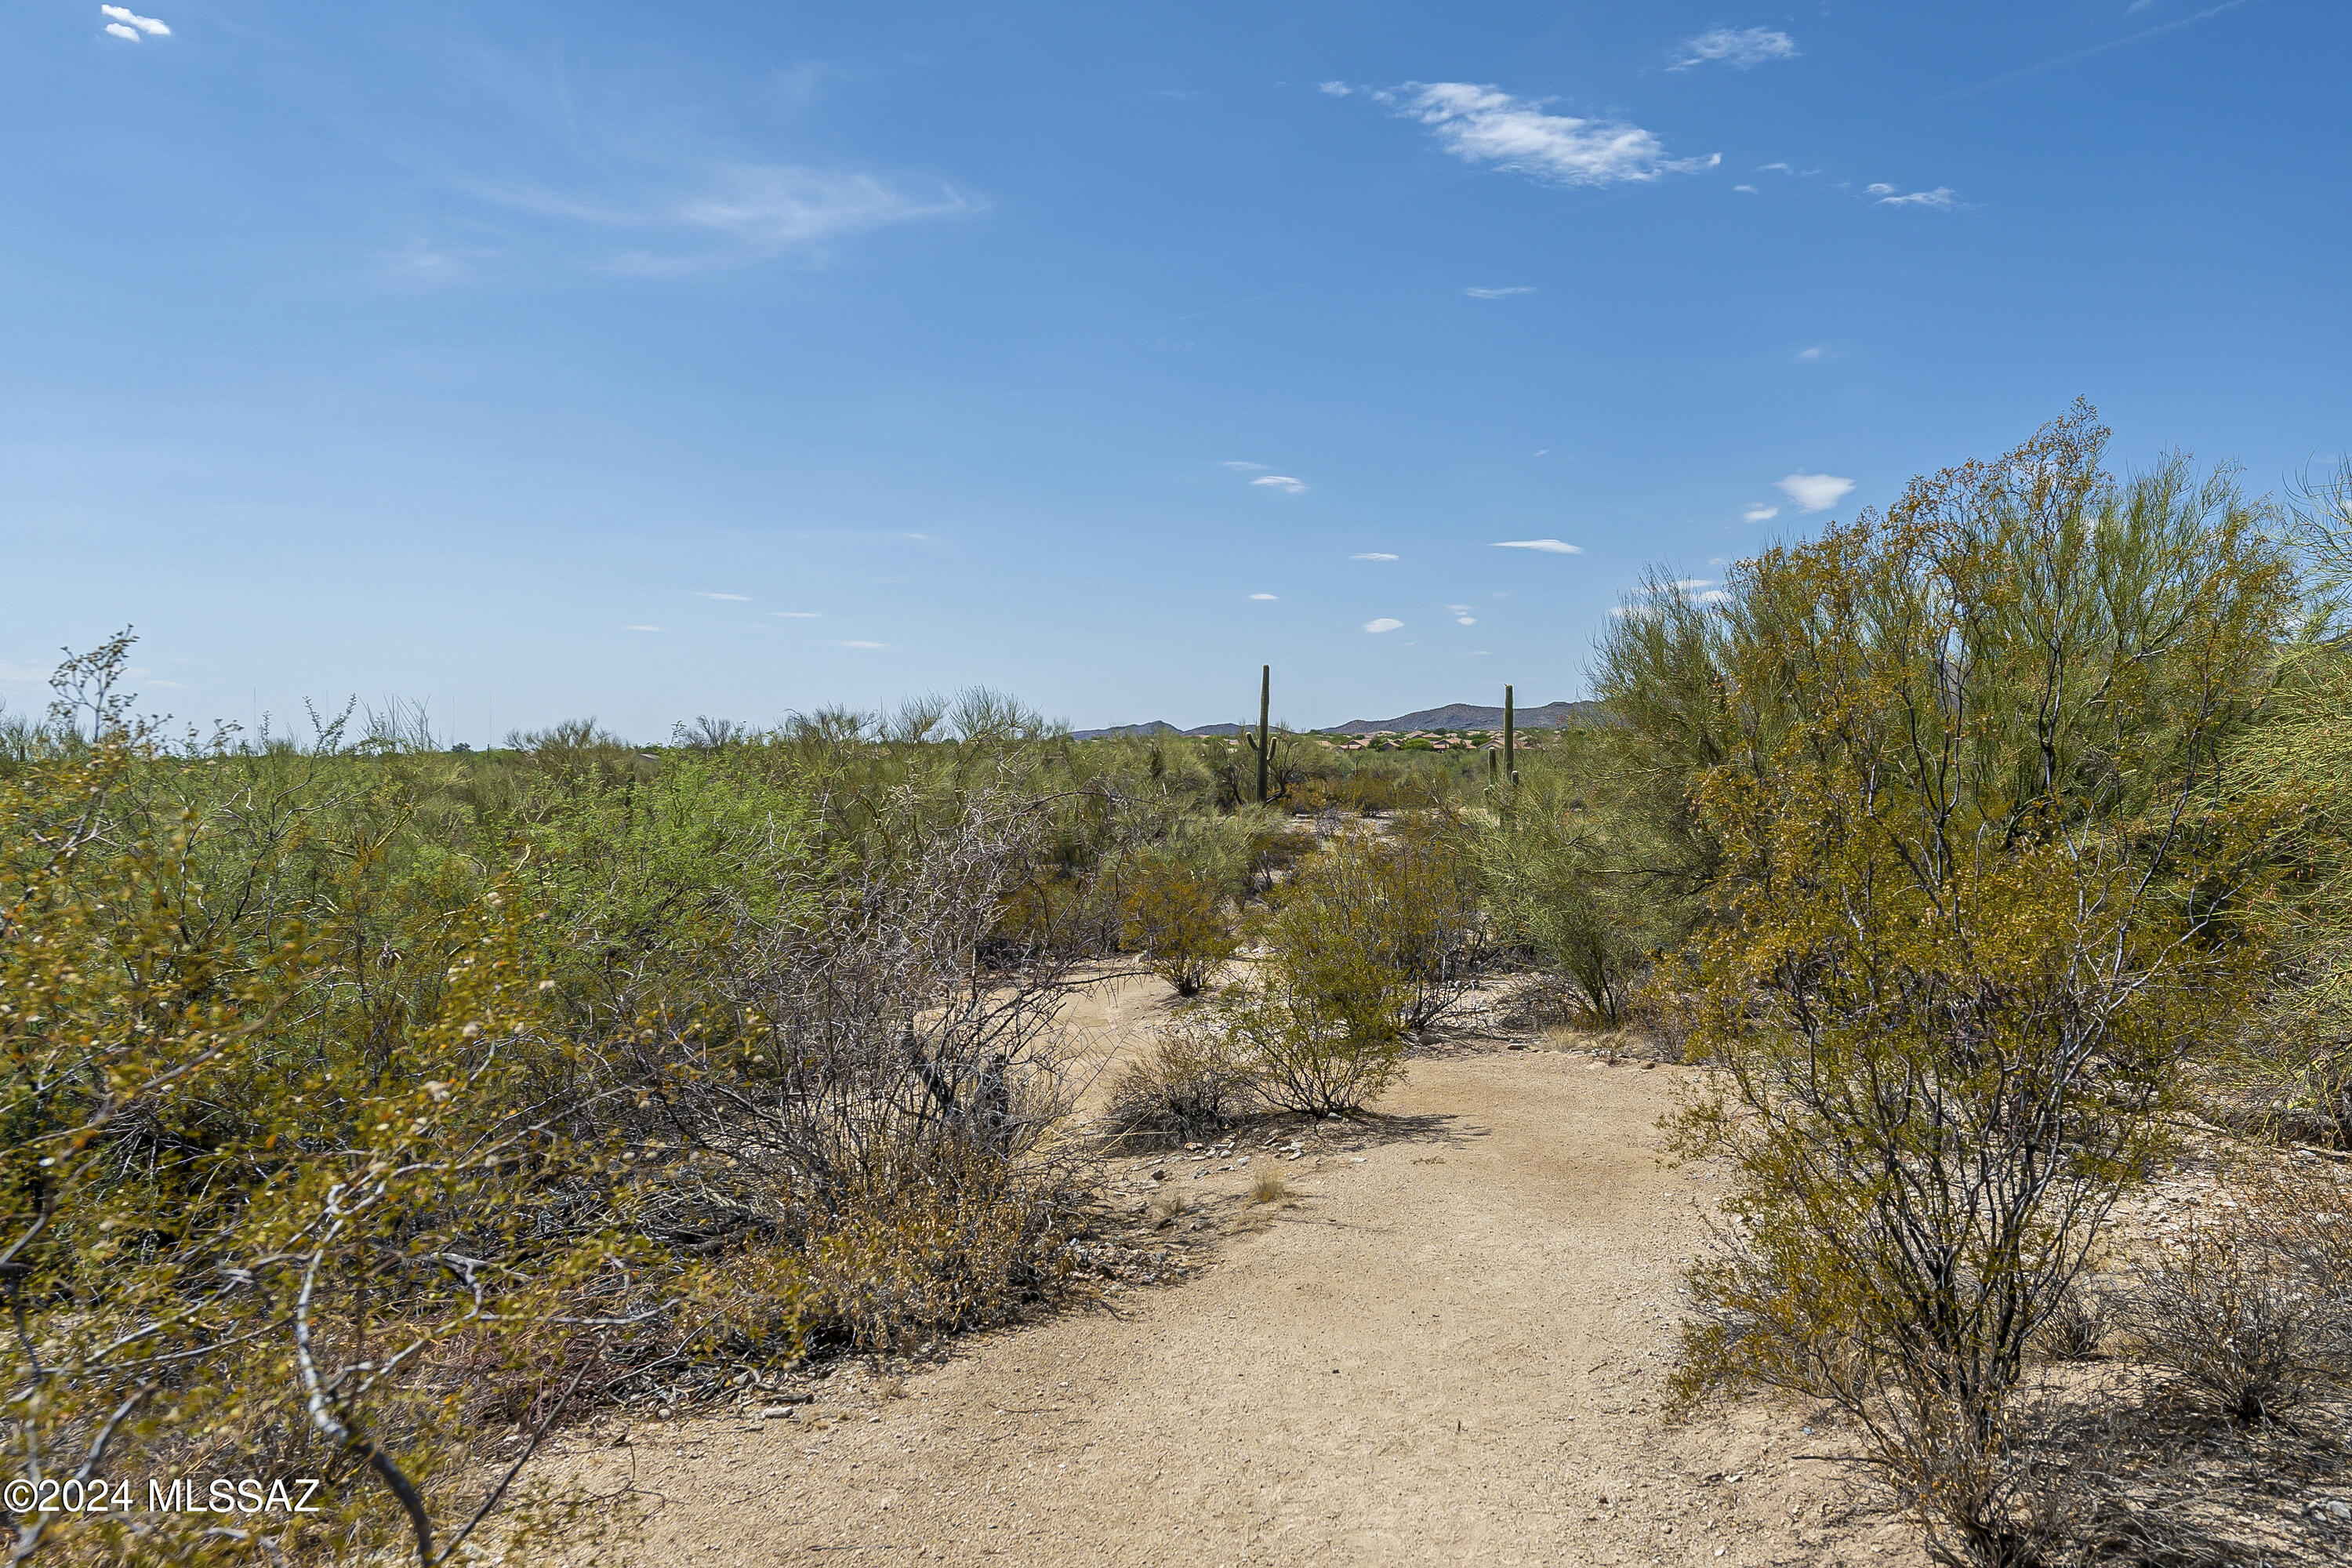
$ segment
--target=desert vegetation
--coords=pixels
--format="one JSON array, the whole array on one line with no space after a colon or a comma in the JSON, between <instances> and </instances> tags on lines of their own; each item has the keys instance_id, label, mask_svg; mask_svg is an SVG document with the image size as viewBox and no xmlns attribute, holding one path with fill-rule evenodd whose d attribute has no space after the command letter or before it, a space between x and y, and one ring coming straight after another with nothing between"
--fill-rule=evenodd
<instances>
[{"instance_id":1,"label":"desert vegetation","mask_svg":"<svg viewBox=\"0 0 2352 1568\"><path fill-rule=\"evenodd\" d=\"M1286 887L1319 842L1285 810L1245 802L1255 754L1232 742L1070 742L1033 714L986 692L877 716L821 711L766 731L706 718L646 748L579 722L467 754L437 748L415 714L315 719L303 739L164 732L120 689L127 637L66 663L50 711L0 736L1 1268L11 1316L5 1436L14 1471L71 1491L73 1506L18 1511L13 1554L189 1563L404 1551L429 1563L492 1544L528 1561L555 1531L582 1552L612 1510L530 1487L525 1463L550 1426L612 1399L688 1400L828 1353L901 1351L1078 1291L1099 1141L1072 1120L1079 1068L1060 1012L1084 965L1145 966L1204 999L1194 1059L1177 1029L1158 1066L1181 1094L1154 1113L1174 1131L1206 1125L1268 1087L1327 1111L1356 1110L1395 1069L1402 1035L1454 984L1472 902L1459 888L1436 948L1359 911L1345 960L1317 964L1296 899L1288 935L1266 939L1244 916ZM194 1474L226 1458L256 1472L323 1479L294 1531L262 1534L114 1491L121 1477ZM1375 763L1275 746L1276 785L1384 813L1451 789ZM1426 879L1433 860L1368 843L1333 864ZM1222 973L1244 940L1273 942L1254 982Z\"/></svg>"},{"instance_id":2,"label":"desert vegetation","mask_svg":"<svg viewBox=\"0 0 2352 1568\"><path fill-rule=\"evenodd\" d=\"M1520 741L1515 777L1484 732L1331 742L1282 730L1080 740L992 692L758 725L703 717L646 746L581 721L454 752L412 714L314 716L300 738L166 730L122 690L128 637L67 659L45 716L0 715L0 1267L9 1316L0 1432L12 1468L78 1500L14 1512L14 1558L202 1563L593 1552L625 1511L539 1481L528 1463L548 1432L616 1401L683 1406L837 1355L900 1356L1088 1294L1110 1226L1102 1164L1267 1121L1361 1118L1480 982L1509 971L1581 1028L1638 1032L1693 1067L1668 1136L1730 1184L1717 1244L1695 1265L1676 1395L1688 1420L1762 1392L1832 1412L1851 1456L1942 1563L2239 1561L2251 1547L2178 1479L2237 1465L2278 1480L2339 1462L2352 1366L2352 1035L2342 1024L2352 921L2352 753L2337 602L2352 582L2352 491L2341 479L2274 503L2181 458L2117 477L2080 406L2011 453L1916 480L1897 505L1747 561L1704 603L1662 568L1627 602L1593 656L1601 721ZM87 1497L124 1476L212 1475L228 1458L257 1473L321 1477L314 1512L284 1528ZM1154 1035L1092 1097L1066 1004L1108 974L1164 984ZM2187 1153L2219 1171L2215 1218L2164 1243L2123 1217ZM1262 1171L1258 1208L1293 1193Z\"/></svg>"}]
</instances>

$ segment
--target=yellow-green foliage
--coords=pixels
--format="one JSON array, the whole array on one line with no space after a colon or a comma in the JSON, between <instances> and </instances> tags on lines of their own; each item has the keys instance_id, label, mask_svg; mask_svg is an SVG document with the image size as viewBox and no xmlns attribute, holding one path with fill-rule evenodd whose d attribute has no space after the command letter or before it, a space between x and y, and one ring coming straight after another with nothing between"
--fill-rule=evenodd
<instances>
[{"instance_id":1,"label":"yellow-green foliage","mask_svg":"<svg viewBox=\"0 0 2352 1568\"><path fill-rule=\"evenodd\" d=\"M2352 1146L2352 662L2332 620L2344 591L2352 585L2352 464L2307 497L2294 530L2319 577L2306 635L2285 660L2283 678L2261 724L2242 740L2233 759L2247 792L2278 803L2283 812L2274 851L2292 872L2277 889L2276 911L2290 973L2246 1038L2252 1067L2282 1089L2291 1114L2317 1121L2342 1146Z\"/></svg>"},{"instance_id":2,"label":"yellow-green foliage","mask_svg":"<svg viewBox=\"0 0 2352 1568\"><path fill-rule=\"evenodd\" d=\"M1706 647L1725 754L1693 792L1698 824L1723 855L1712 920L1673 984L1696 998L1692 1050L1717 1072L1673 1127L1681 1152L1727 1161L1745 1241L1693 1275L1713 1322L1691 1340L1684 1392L1719 1379L1763 1382L1832 1400L1855 1415L1947 1562L2009 1563L2034 1549L2014 1496L2005 1414L2027 1342L2065 1291L2115 1199L2147 1171L2181 1085L2183 1047L2218 1037L2247 1004L2263 956L2246 915L2266 810L2225 790L2218 765L2261 697L2296 602L2290 565L2224 480L2194 481L2181 462L2118 484L2097 468L2103 433L2081 409L2005 458L1916 481L1896 509L1742 565Z\"/></svg>"},{"instance_id":3,"label":"yellow-green foliage","mask_svg":"<svg viewBox=\"0 0 2352 1568\"><path fill-rule=\"evenodd\" d=\"M209 765L168 759L108 705L96 738L0 779L0 1254L14 1316L0 1429L12 1473L62 1481L221 1471L330 1479L287 1546L350 1552L389 1542L429 1514L453 1546L470 1427L484 1418L538 1421L561 1405L557 1318L618 1248L593 1226L539 1226L548 1182L585 1163L536 1092L570 1053L531 965L535 916L508 884L488 879L411 902L396 927L380 919L382 838L346 838L295 814L236 875L207 881L219 810L125 799L141 781ZM125 1553L142 1562L231 1561L258 1549L196 1514L26 1518L16 1550ZM282 871L308 856L303 908L273 904Z\"/></svg>"},{"instance_id":4,"label":"yellow-green foliage","mask_svg":"<svg viewBox=\"0 0 2352 1568\"><path fill-rule=\"evenodd\" d=\"M1682 935L1689 903L1675 869L1674 844L1658 826L1647 781L1639 780L1607 743L1612 738L1587 731L1563 737L1551 758L1522 767L1520 783L1476 842L1487 910L1500 941L1522 945L1573 981L1591 1022L1606 1027L1621 1023L1649 955Z\"/></svg>"},{"instance_id":5,"label":"yellow-green foliage","mask_svg":"<svg viewBox=\"0 0 2352 1568\"><path fill-rule=\"evenodd\" d=\"M1383 988L1393 992L1401 1028L1425 1028L1461 998L1487 957L1487 928L1480 902L1477 869L1467 826L1449 814L1431 812L1401 821L1389 832L1353 831L1334 837L1322 852L1299 861L1289 878L1268 892L1266 910L1253 929L1276 971L1296 968L1299 973L1327 961L1371 965L1386 973Z\"/></svg>"},{"instance_id":6,"label":"yellow-green foliage","mask_svg":"<svg viewBox=\"0 0 2352 1568\"><path fill-rule=\"evenodd\" d=\"M1142 953L1151 971L1172 984L1181 996L1196 996L1237 949L1239 939L1221 880L1167 857L1155 855L1139 858L1124 870L1121 901L1126 945Z\"/></svg>"}]
</instances>

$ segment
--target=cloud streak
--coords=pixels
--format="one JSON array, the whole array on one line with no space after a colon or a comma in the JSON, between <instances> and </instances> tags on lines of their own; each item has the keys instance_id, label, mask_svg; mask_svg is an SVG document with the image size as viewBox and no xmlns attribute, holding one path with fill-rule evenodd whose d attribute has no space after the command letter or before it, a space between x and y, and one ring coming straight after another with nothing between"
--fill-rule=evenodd
<instances>
[{"instance_id":1,"label":"cloud streak","mask_svg":"<svg viewBox=\"0 0 2352 1568\"><path fill-rule=\"evenodd\" d=\"M1865 187L1865 195L1874 198L1874 205L1902 206L1917 206L1940 209L1950 208L1957 205L1957 193L1948 187L1940 186L1933 190L1902 194L1896 186L1883 183L1874 183Z\"/></svg>"},{"instance_id":2,"label":"cloud streak","mask_svg":"<svg viewBox=\"0 0 2352 1568\"><path fill-rule=\"evenodd\" d=\"M1549 100L1519 98L1491 85L1442 82L1406 84L1395 89L1351 89L1338 83L1324 83L1322 90L1344 97L1360 91L1401 116L1427 127L1442 149L1465 163L1490 166L1567 187L1654 182L1664 175L1716 167L1721 157L1673 159L1654 132L1621 121L1547 113Z\"/></svg>"},{"instance_id":3,"label":"cloud streak","mask_svg":"<svg viewBox=\"0 0 2352 1568\"><path fill-rule=\"evenodd\" d=\"M1374 619L1364 624L1362 628L1364 632L1370 634L1382 634L1401 628L1405 623L1394 618L1382 617Z\"/></svg>"},{"instance_id":4,"label":"cloud streak","mask_svg":"<svg viewBox=\"0 0 2352 1568\"><path fill-rule=\"evenodd\" d=\"M1461 290L1465 296L1482 300L1494 300L1530 294L1538 291L1534 286L1510 286L1496 288L1468 287Z\"/></svg>"},{"instance_id":5,"label":"cloud streak","mask_svg":"<svg viewBox=\"0 0 2352 1568\"><path fill-rule=\"evenodd\" d=\"M648 242L610 257L603 264L605 270L644 276L677 275L752 265L790 256L819 258L832 243L893 226L982 213L988 204L946 186L920 194L903 190L872 174L821 170L795 164L727 163L694 175L688 190L649 196L612 198L577 196L532 185L463 186L476 198L555 224L642 237Z\"/></svg>"},{"instance_id":6,"label":"cloud streak","mask_svg":"<svg viewBox=\"0 0 2352 1568\"><path fill-rule=\"evenodd\" d=\"M1253 479L1248 482L1255 487L1265 487L1275 489L1285 494L1295 495L1306 492L1310 488L1302 481L1290 476L1266 474Z\"/></svg>"},{"instance_id":7,"label":"cloud streak","mask_svg":"<svg viewBox=\"0 0 2352 1568\"><path fill-rule=\"evenodd\" d=\"M1349 559L1356 561L1381 563L1397 561L1400 557L1393 552L1370 552L1352 554Z\"/></svg>"},{"instance_id":8,"label":"cloud streak","mask_svg":"<svg viewBox=\"0 0 2352 1568\"><path fill-rule=\"evenodd\" d=\"M1490 547L1530 550L1540 552L1565 554L1582 554L1581 547L1557 540L1548 538L1544 539L1496 542Z\"/></svg>"},{"instance_id":9,"label":"cloud streak","mask_svg":"<svg viewBox=\"0 0 2352 1568\"><path fill-rule=\"evenodd\" d=\"M1741 70L1770 61L1800 57L1794 41L1787 33L1759 26L1741 29L1717 27L1688 40L1683 47L1683 54L1668 69L1681 71L1717 62Z\"/></svg>"},{"instance_id":10,"label":"cloud streak","mask_svg":"<svg viewBox=\"0 0 2352 1568\"><path fill-rule=\"evenodd\" d=\"M2223 0L2222 4L2212 5L2191 15L2158 25L2137 33L2029 66L1946 93L1942 97L1947 100L1968 96L2032 75L2071 64L2194 25L2252 3L2254 0ZM2126 16L2141 8L2136 5L2128 8Z\"/></svg>"}]
</instances>

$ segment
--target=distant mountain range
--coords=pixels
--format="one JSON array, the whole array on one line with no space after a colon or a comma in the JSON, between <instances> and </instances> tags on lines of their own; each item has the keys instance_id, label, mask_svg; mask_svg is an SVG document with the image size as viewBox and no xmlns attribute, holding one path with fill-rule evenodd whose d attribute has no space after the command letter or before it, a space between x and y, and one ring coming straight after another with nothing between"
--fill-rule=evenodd
<instances>
[{"instance_id":1,"label":"distant mountain range","mask_svg":"<svg viewBox=\"0 0 2352 1568\"><path fill-rule=\"evenodd\" d=\"M1381 721L1357 720L1313 732L1344 734L1441 730L1500 730L1505 713L1502 707L1456 703ZM1603 705L1590 700L1557 702L1516 710L1515 724L1521 729L1558 729L1604 722ZM1183 736L1228 736L1244 733L1246 727L1236 723L1209 724L1183 730L1160 720L1149 722L1074 731L1071 738L1079 740L1167 734Z\"/></svg>"},{"instance_id":2,"label":"distant mountain range","mask_svg":"<svg viewBox=\"0 0 2352 1568\"><path fill-rule=\"evenodd\" d=\"M1500 730L1504 721L1503 707L1456 703L1381 721L1359 720L1328 728L1319 732L1344 734L1438 730ZM1605 721L1602 703L1589 701L1559 701L1537 707L1517 707L1514 716L1516 727L1523 729L1554 729L1592 725Z\"/></svg>"}]
</instances>

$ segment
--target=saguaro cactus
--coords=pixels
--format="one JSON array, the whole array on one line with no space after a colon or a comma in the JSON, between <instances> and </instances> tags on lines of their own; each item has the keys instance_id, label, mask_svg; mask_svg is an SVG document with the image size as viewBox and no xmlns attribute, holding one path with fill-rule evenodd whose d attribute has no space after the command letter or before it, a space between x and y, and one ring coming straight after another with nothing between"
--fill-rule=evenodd
<instances>
[{"instance_id":1,"label":"saguaro cactus","mask_svg":"<svg viewBox=\"0 0 2352 1568\"><path fill-rule=\"evenodd\" d=\"M1256 799L1261 805L1268 800L1270 755L1269 749L1270 668L1270 664L1261 667L1261 695L1256 743L1257 761L1256 782Z\"/></svg>"},{"instance_id":2,"label":"saguaro cactus","mask_svg":"<svg viewBox=\"0 0 2352 1568\"><path fill-rule=\"evenodd\" d=\"M1507 684L1504 709L1504 776L1512 786L1517 784L1515 762L1515 704L1512 686Z\"/></svg>"}]
</instances>

